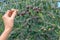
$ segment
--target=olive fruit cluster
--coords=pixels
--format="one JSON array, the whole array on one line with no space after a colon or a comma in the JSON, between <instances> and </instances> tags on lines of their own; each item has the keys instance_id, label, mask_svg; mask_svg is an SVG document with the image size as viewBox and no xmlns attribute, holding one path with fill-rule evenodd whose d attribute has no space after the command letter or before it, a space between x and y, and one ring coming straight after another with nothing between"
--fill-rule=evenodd
<instances>
[{"instance_id":1,"label":"olive fruit cluster","mask_svg":"<svg viewBox=\"0 0 60 40\"><path fill-rule=\"evenodd\" d=\"M31 9L37 13L41 11L41 8L37 7L33 7L32 5L27 5L26 8L26 10L22 11L19 15L23 16L24 15L27 13L27 14L31 14L31 12L29 10Z\"/></svg>"},{"instance_id":2,"label":"olive fruit cluster","mask_svg":"<svg viewBox=\"0 0 60 40\"><path fill-rule=\"evenodd\" d=\"M32 13L28 11L30 10L24 10L26 11L22 11L20 14L20 16L22 16L26 14L30 14Z\"/></svg>"},{"instance_id":3,"label":"olive fruit cluster","mask_svg":"<svg viewBox=\"0 0 60 40\"><path fill-rule=\"evenodd\" d=\"M41 11L41 8L37 7L33 7L33 10L38 13L39 12Z\"/></svg>"}]
</instances>

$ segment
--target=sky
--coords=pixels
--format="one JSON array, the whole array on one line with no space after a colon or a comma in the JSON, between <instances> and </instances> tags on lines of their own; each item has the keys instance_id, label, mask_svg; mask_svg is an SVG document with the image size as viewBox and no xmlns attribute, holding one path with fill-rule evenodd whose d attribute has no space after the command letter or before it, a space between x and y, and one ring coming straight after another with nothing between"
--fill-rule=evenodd
<instances>
[{"instance_id":1,"label":"sky","mask_svg":"<svg viewBox=\"0 0 60 40\"><path fill-rule=\"evenodd\" d=\"M0 0L0 2L3 2L5 0Z\"/></svg>"},{"instance_id":2,"label":"sky","mask_svg":"<svg viewBox=\"0 0 60 40\"><path fill-rule=\"evenodd\" d=\"M58 7L60 7L60 2L57 3Z\"/></svg>"}]
</instances>

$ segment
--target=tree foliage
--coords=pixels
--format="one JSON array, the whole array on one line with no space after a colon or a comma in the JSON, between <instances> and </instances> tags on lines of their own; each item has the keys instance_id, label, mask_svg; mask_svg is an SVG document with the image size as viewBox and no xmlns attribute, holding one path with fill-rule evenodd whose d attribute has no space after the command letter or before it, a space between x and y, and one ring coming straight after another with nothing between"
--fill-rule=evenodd
<instances>
[{"instance_id":1,"label":"tree foliage","mask_svg":"<svg viewBox=\"0 0 60 40\"><path fill-rule=\"evenodd\" d=\"M14 26L13 30L9 36L8 40L59 40L60 34L60 9L58 8L57 8L56 4L57 6L57 2L52 0L4 0L0 2L0 34L1 34L3 30L2 26L3 27L5 26L1 23L3 23L2 18L1 18L4 13L8 10L12 8L16 9L20 10L19 11L15 19Z\"/></svg>"}]
</instances>

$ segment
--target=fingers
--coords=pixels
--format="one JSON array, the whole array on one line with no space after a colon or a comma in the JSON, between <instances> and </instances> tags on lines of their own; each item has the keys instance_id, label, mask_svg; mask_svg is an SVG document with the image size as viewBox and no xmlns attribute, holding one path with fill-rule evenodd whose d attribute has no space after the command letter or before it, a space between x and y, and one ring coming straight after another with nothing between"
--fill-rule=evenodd
<instances>
[{"instance_id":1,"label":"fingers","mask_svg":"<svg viewBox=\"0 0 60 40\"><path fill-rule=\"evenodd\" d=\"M9 14L7 15L10 17L11 17L14 11L15 10L10 10Z\"/></svg>"},{"instance_id":2,"label":"fingers","mask_svg":"<svg viewBox=\"0 0 60 40\"><path fill-rule=\"evenodd\" d=\"M17 11L19 10L13 9L11 10L14 11L11 16L11 18L13 18L14 19L17 14Z\"/></svg>"},{"instance_id":3,"label":"fingers","mask_svg":"<svg viewBox=\"0 0 60 40\"><path fill-rule=\"evenodd\" d=\"M6 17L8 17L14 19L16 15L18 10L14 9L10 9L12 10L7 10L7 12L3 15Z\"/></svg>"}]
</instances>

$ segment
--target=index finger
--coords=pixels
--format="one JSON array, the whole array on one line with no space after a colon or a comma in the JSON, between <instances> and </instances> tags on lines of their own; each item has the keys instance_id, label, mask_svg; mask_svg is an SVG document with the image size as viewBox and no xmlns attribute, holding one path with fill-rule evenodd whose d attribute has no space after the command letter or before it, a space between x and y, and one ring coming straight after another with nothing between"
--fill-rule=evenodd
<instances>
[{"instance_id":1,"label":"index finger","mask_svg":"<svg viewBox=\"0 0 60 40\"><path fill-rule=\"evenodd\" d=\"M19 10L14 9L14 12L13 12L11 17L14 19L17 14L17 11Z\"/></svg>"}]
</instances>

